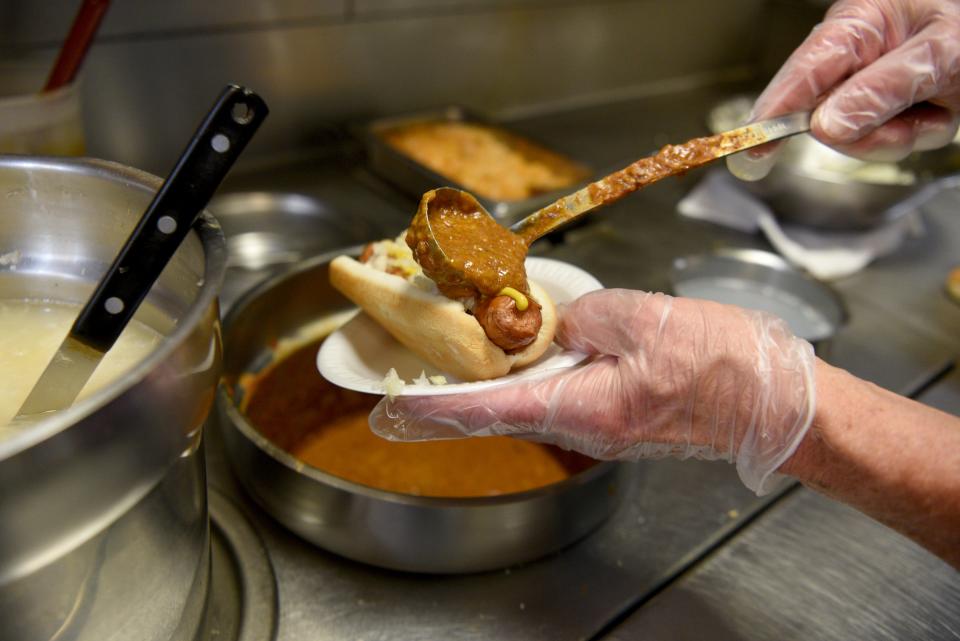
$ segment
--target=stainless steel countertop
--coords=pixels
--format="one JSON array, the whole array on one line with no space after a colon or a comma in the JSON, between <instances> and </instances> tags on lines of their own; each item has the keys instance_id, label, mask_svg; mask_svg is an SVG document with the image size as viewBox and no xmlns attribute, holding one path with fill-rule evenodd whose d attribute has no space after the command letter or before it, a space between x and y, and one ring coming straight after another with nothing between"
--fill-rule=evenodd
<instances>
[{"instance_id":1,"label":"stainless steel countertop","mask_svg":"<svg viewBox=\"0 0 960 641\"><path fill-rule=\"evenodd\" d=\"M957 571L901 536L852 509L806 490L799 490L778 503L742 533L627 619L604 639L712 639L717 641L751 639L914 639L937 640L956 639L960 633L960 579Z\"/></svg>"},{"instance_id":2,"label":"stainless steel countertop","mask_svg":"<svg viewBox=\"0 0 960 641\"><path fill-rule=\"evenodd\" d=\"M649 628L673 637L673 626L705 639L729 630L737 638L759 638L784 628L739 625L765 609L754 597L778 581L783 595L804 588L809 596L796 602L790 637L860 637L860 621L872 615L878 598L890 618L929 612L934 629L960 629L960 608L955 607L960 574L899 536L848 509L787 484L777 494L759 499L742 486L732 467L721 463L665 461L636 463L632 486L618 514L596 532L557 555L510 570L459 577L418 576L380 570L339 558L307 544L277 525L242 493L224 459L215 425L211 427L208 452L210 483L241 504L263 538L276 571L280 604L278 639L509 639L578 639L604 636L635 637L633 626L650 619L667 627ZM960 307L940 300L936 282L960 243L960 195L950 192L928 207L934 233L838 285L850 308L851 320L833 343L828 360L900 393L913 394L940 373L960 354ZM584 266L608 286L666 290L668 268L675 257L723 246L768 247L762 238L682 219L674 213L676 202L700 177L697 172L624 199L566 235L562 244L540 243L536 252ZM703 88L679 94L526 119L515 125L602 170L624 165L656 147L703 133L706 108L729 91ZM417 204L393 192L353 162L306 159L231 177L227 189L298 190L328 199L348 215L358 207L387 235L401 231ZM726 595L714 598L721 606L700 618L670 611L671 595L721 557L747 560L722 573ZM868 535L849 539L852 558L870 558L876 572L847 572L841 600L830 592L838 559L814 555L819 547L812 534L846 532L850 521ZM773 545L752 548L750 540L775 541L778 527L802 531L813 514L818 531L791 538L790 554ZM880 577L886 590L873 583Z\"/></svg>"},{"instance_id":3,"label":"stainless steel countertop","mask_svg":"<svg viewBox=\"0 0 960 641\"><path fill-rule=\"evenodd\" d=\"M773 506L767 513L628 618L604 639L642 639L646 638L701 639L707 629L711 639L915 639L944 640L960 638L960 574L907 539L850 508L800 488ZM955 369L920 395L918 400L953 414L960 414L960 369Z\"/></svg>"}]
</instances>

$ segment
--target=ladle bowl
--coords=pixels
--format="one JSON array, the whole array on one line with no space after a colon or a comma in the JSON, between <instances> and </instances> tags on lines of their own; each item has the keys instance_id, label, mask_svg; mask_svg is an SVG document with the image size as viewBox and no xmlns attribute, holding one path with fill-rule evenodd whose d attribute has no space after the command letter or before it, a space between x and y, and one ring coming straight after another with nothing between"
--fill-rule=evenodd
<instances>
[{"instance_id":1,"label":"ladle bowl","mask_svg":"<svg viewBox=\"0 0 960 641\"><path fill-rule=\"evenodd\" d=\"M462 286L468 279L466 270L458 267L452 256L439 244L434 228L434 215L443 208L452 206L462 213L478 212L493 219L478 201L468 192L447 187L443 187L426 192L423 196L408 231L408 241L417 259L427 275L431 277L442 291Z\"/></svg>"}]
</instances>

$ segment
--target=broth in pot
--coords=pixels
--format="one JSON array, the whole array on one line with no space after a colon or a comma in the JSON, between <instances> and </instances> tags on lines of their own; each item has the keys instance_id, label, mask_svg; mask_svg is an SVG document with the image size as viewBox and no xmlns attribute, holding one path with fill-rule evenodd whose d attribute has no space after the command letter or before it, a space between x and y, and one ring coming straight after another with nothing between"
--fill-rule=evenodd
<instances>
[{"instance_id":1,"label":"broth in pot","mask_svg":"<svg viewBox=\"0 0 960 641\"><path fill-rule=\"evenodd\" d=\"M0 441L29 426L29 421L15 426L10 423L68 332L80 310L80 305L46 301L16 300L0 300L0 353L3 359L0 363ZM131 369L159 345L162 338L160 334L135 318L128 325L114 346L107 353L79 395L78 400L83 399Z\"/></svg>"}]
</instances>

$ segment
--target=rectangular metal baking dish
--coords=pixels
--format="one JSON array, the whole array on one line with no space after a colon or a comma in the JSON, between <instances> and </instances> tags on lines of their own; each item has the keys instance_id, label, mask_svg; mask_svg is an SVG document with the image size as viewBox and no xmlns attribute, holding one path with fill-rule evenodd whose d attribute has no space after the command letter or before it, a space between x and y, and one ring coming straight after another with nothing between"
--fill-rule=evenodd
<instances>
[{"instance_id":1,"label":"rectangular metal baking dish","mask_svg":"<svg viewBox=\"0 0 960 641\"><path fill-rule=\"evenodd\" d=\"M557 151L550 146L488 119L460 106L449 107L378 119L368 125L364 136L370 168L378 175L417 199L425 192L438 187L447 186L470 191L463 186L423 165L389 145L382 137L382 133L395 127L421 121L471 122L501 129L511 134L530 141L552 152L565 157L571 162L584 168L587 176L583 180L563 189L544 193L527 199L514 201L495 200L473 193L478 201L497 219L508 225L587 184L594 175L594 170L581 162Z\"/></svg>"}]
</instances>

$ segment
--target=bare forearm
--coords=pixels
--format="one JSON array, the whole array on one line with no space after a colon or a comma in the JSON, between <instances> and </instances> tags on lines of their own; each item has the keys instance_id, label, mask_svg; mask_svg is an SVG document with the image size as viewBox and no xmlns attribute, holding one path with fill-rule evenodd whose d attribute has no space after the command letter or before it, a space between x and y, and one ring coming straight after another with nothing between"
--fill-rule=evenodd
<instances>
[{"instance_id":1,"label":"bare forearm","mask_svg":"<svg viewBox=\"0 0 960 641\"><path fill-rule=\"evenodd\" d=\"M782 472L796 477L806 485L858 509L915 540L960 569L960 419L889 392L818 360L817 365L817 412L812 427L794 455L780 468Z\"/></svg>"}]
</instances>

